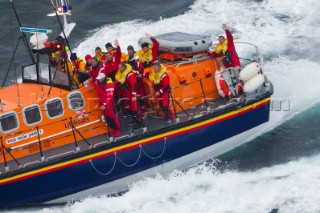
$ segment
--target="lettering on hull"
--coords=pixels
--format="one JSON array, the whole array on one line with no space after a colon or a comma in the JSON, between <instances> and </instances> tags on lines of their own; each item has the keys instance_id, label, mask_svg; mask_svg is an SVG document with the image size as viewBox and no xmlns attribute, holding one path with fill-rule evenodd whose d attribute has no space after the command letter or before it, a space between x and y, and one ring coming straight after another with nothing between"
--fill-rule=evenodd
<instances>
[{"instance_id":1,"label":"lettering on hull","mask_svg":"<svg viewBox=\"0 0 320 213\"><path fill-rule=\"evenodd\" d=\"M6 142L7 144L11 144L17 142L27 139L38 136L38 131L32 131L34 132L30 132L22 135L19 135L13 138L7 139ZM39 129L39 135L42 135L44 131L42 130L44 129Z\"/></svg>"},{"instance_id":2,"label":"lettering on hull","mask_svg":"<svg viewBox=\"0 0 320 213\"><path fill-rule=\"evenodd\" d=\"M69 122L64 124L65 128L71 128L72 126L72 124L76 127L76 126L84 123L89 122L89 118L86 117L78 120L73 120L71 125L71 123L69 120Z\"/></svg>"}]
</instances>

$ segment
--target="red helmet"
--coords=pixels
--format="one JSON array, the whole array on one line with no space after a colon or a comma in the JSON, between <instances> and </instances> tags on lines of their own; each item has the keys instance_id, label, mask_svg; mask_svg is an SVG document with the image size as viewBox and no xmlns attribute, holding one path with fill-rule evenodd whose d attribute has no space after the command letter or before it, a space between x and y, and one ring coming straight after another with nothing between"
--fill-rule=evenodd
<instances>
[{"instance_id":1,"label":"red helmet","mask_svg":"<svg viewBox=\"0 0 320 213\"><path fill-rule=\"evenodd\" d=\"M88 61L90 59L92 59L92 56L89 54L88 53L85 57L85 60Z\"/></svg>"}]
</instances>

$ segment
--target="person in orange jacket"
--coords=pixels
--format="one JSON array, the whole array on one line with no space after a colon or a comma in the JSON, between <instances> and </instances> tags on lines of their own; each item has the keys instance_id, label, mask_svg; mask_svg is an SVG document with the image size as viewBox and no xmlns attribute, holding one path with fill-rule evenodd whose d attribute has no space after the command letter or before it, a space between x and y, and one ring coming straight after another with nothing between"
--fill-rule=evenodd
<instances>
[{"instance_id":1,"label":"person in orange jacket","mask_svg":"<svg viewBox=\"0 0 320 213\"><path fill-rule=\"evenodd\" d=\"M165 119L167 119L167 124L172 124L174 116L172 111L169 106L169 102L170 82L170 78L168 74L166 72L166 67L158 62L159 61L154 61L152 67L153 68L149 75L149 79L154 83L155 92L155 96L157 96L161 107L165 114Z\"/></svg>"},{"instance_id":2,"label":"person in orange jacket","mask_svg":"<svg viewBox=\"0 0 320 213\"><path fill-rule=\"evenodd\" d=\"M99 73L96 79L97 80L94 84L94 85L97 90L101 106L101 110L103 111L107 125L111 128L109 133L115 137L119 137L121 134L121 130L120 123L118 117L116 113L116 109L114 103L114 92L115 84L113 83L111 78L106 78L106 75L103 73Z\"/></svg>"},{"instance_id":3,"label":"person in orange jacket","mask_svg":"<svg viewBox=\"0 0 320 213\"><path fill-rule=\"evenodd\" d=\"M116 79L120 84L121 88L121 92L123 95L125 99L125 109L130 112L131 115L133 115L133 125L135 122L136 126L134 128L134 129L138 129L144 127L142 115L138 106L137 97L137 93L136 89L137 85L136 75L132 72L132 68L130 64L120 63L119 65L119 69L116 75Z\"/></svg>"}]
</instances>

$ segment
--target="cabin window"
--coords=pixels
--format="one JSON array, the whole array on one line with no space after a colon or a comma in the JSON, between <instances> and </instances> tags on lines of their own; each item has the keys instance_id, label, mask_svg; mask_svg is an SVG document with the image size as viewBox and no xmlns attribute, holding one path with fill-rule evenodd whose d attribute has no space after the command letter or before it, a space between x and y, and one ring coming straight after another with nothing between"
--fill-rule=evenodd
<instances>
[{"instance_id":1,"label":"cabin window","mask_svg":"<svg viewBox=\"0 0 320 213\"><path fill-rule=\"evenodd\" d=\"M41 114L40 109L38 105L32 105L34 106L30 106L24 109L24 113L25 123L28 125L32 125L40 122L41 120Z\"/></svg>"},{"instance_id":2,"label":"cabin window","mask_svg":"<svg viewBox=\"0 0 320 213\"><path fill-rule=\"evenodd\" d=\"M79 93L71 93L68 98L69 102L69 108L72 110L79 110L83 108L84 106L84 100L81 94Z\"/></svg>"},{"instance_id":3,"label":"cabin window","mask_svg":"<svg viewBox=\"0 0 320 213\"><path fill-rule=\"evenodd\" d=\"M46 107L47 114L49 118L54 118L62 116L64 112L62 101L59 99L53 99L55 100L51 100L47 101L45 105Z\"/></svg>"},{"instance_id":4,"label":"cabin window","mask_svg":"<svg viewBox=\"0 0 320 213\"><path fill-rule=\"evenodd\" d=\"M14 113L7 113L9 114L2 115L0 118L1 127L3 132L5 132L13 130L18 128L18 126L17 115Z\"/></svg>"}]
</instances>

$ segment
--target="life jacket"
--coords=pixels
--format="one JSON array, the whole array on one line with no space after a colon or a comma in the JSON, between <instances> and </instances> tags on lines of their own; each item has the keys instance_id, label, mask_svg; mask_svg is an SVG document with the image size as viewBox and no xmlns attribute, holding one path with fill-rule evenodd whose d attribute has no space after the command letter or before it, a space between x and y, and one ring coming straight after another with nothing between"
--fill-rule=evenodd
<instances>
[{"instance_id":1,"label":"life jacket","mask_svg":"<svg viewBox=\"0 0 320 213\"><path fill-rule=\"evenodd\" d=\"M124 72L120 72L119 69L116 74L115 78L121 85L125 84L129 73L133 70L132 69L131 65L127 64L126 63L126 68Z\"/></svg>"},{"instance_id":2,"label":"life jacket","mask_svg":"<svg viewBox=\"0 0 320 213\"><path fill-rule=\"evenodd\" d=\"M226 38L222 44L218 43L216 46L215 51L216 53L221 55L221 52L224 56L225 54L228 49L228 42Z\"/></svg>"},{"instance_id":3,"label":"life jacket","mask_svg":"<svg viewBox=\"0 0 320 213\"><path fill-rule=\"evenodd\" d=\"M79 72L85 72L86 70L86 65L83 59L78 58L76 61L76 66Z\"/></svg>"},{"instance_id":4,"label":"life jacket","mask_svg":"<svg viewBox=\"0 0 320 213\"><path fill-rule=\"evenodd\" d=\"M77 76L79 72L85 72L86 70L86 65L84 61L82 59L78 58L77 58L75 62L72 62L74 74L75 73Z\"/></svg>"},{"instance_id":5,"label":"life jacket","mask_svg":"<svg viewBox=\"0 0 320 213\"><path fill-rule=\"evenodd\" d=\"M106 58L105 59L106 55L105 57L106 53L105 52L101 52L101 53L102 54L93 56L95 57L101 61L101 60L105 60Z\"/></svg>"},{"instance_id":6,"label":"life jacket","mask_svg":"<svg viewBox=\"0 0 320 213\"><path fill-rule=\"evenodd\" d=\"M154 70L152 70L149 76L149 80L153 81L155 85L161 84L160 83L160 82L162 78L162 77L166 72L167 68L163 65L161 63L161 66L160 64L161 68L159 72L155 73Z\"/></svg>"},{"instance_id":7,"label":"life jacket","mask_svg":"<svg viewBox=\"0 0 320 213\"><path fill-rule=\"evenodd\" d=\"M121 62L126 62L127 54L123 52L121 52Z\"/></svg>"},{"instance_id":8,"label":"life jacket","mask_svg":"<svg viewBox=\"0 0 320 213\"><path fill-rule=\"evenodd\" d=\"M145 53L142 49L137 52L136 53L135 55L139 57L139 61L142 63L148 63L152 61L153 59L152 49L152 45L147 46L149 47L148 51L146 52Z\"/></svg>"},{"instance_id":9,"label":"life jacket","mask_svg":"<svg viewBox=\"0 0 320 213\"><path fill-rule=\"evenodd\" d=\"M136 53L136 51L132 56L128 55L130 54L126 55L126 63L130 64L131 65L137 61L139 59Z\"/></svg>"}]
</instances>

